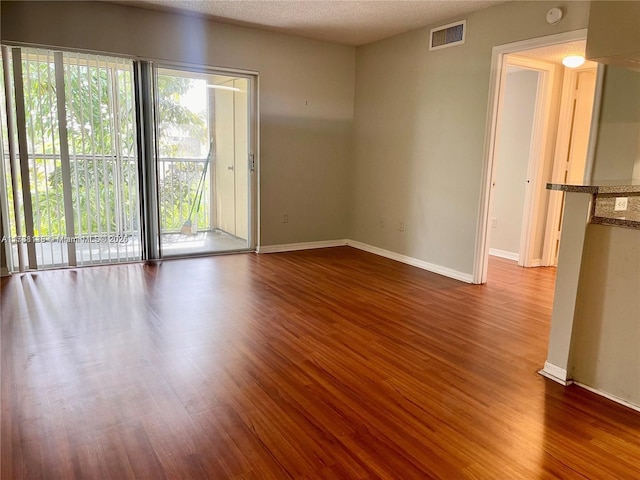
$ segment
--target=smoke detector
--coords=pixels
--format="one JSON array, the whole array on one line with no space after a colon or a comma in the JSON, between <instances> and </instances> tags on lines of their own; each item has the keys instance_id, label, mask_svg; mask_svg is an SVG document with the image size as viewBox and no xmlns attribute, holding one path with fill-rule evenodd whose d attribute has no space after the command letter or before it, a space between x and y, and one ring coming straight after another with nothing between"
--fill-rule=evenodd
<instances>
[{"instance_id":1,"label":"smoke detector","mask_svg":"<svg viewBox=\"0 0 640 480\"><path fill-rule=\"evenodd\" d=\"M563 16L563 12L560 8L554 7L556 8L552 8L547 12L546 16L546 20L549 24L553 25L557 23L561 20Z\"/></svg>"}]
</instances>

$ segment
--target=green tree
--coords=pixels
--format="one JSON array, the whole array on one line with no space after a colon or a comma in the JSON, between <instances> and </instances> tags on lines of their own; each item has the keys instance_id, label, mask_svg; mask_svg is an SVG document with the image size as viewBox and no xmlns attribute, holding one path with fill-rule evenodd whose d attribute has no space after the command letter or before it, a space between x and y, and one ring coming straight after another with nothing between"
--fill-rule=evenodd
<instances>
[{"instance_id":1,"label":"green tree","mask_svg":"<svg viewBox=\"0 0 640 480\"><path fill-rule=\"evenodd\" d=\"M104 57L70 54L64 54L64 87L70 161L76 235L94 235L100 232L135 232L138 228L138 186L135 119L132 64ZM56 95L55 66L52 52L23 48L23 78L24 98L31 171L30 183L34 208L36 236L66 235ZM203 143L207 141L207 119L180 104L181 97L192 88L194 79L158 74L158 80L159 156L174 156L181 153L180 139L172 138L171 131L178 131ZM161 201L161 218L171 221L163 227L168 230L178 229L195 197L195 181L202 173L202 164L191 162L175 162L162 177L159 185Z\"/></svg>"},{"instance_id":2,"label":"green tree","mask_svg":"<svg viewBox=\"0 0 640 480\"><path fill-rule=\"evenodd\" d=\"M182 106L180 102L183 95L196 86L197 80L160 73L156 80L157 91L158 145L160 159L158 184L160 200L159 204L161 227L166 231L178 231L188 216L192 206L196 200L196 187L204 167L203 163L185 160L194 156L194 150L199 153L200 145L206 144L208 139L207 120L203 114L198 114ZM192 221L197 222L201 225L207 224L207 212L203 210ZM198 142L197 148L184 141L184 136ZM164 163L165 158L173 159Z\"/></svg>"}]
</instances>

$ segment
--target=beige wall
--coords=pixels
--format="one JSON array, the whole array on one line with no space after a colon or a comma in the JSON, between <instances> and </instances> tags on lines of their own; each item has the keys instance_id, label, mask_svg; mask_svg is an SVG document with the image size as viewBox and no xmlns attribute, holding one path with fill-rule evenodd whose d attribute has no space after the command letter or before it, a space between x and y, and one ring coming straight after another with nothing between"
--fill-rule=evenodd
<instances>
[{"instance_id":1,"label":"beige wall","mask_svg":"<svg viewBox=\"0 0 640 480\"><path fill-rule=\"evenodd\" d=\"M636 153L636 157L635 161L632 175L634 180L638 183L640 182L640 133L638 136L638 144Z\"/></svg>"},{"instance_id":2,"label":"beige wall","mask_svg":"<svg viewBox=\"0 0 640 480\"><path fill-rule=\"evenodd\" d=\"M545 370L549 364L559 371L551 374L564 380L568 378L570 347L573 331L575 312L578 295L579 278L582 262L587 224L592 202L592 194L587 193L567 192L565 198L563 209L563 221L557 271L547 358Z\"/></svg>"},{"instance_id":3,"label":"beige wall","mask_svg":"<svg viewBox=\"0 0 640 480\"><path fill-rule=\"evenodd\" d=\"M593 179L596 183L602 180L628 180L634 177L634 167L639 157L640 141L640 72L634 71L611 65L607 65L603 88L600 118L594 164Z\"/></svg>"},{"instance_id":4,"label":"beige wall","mask_svg":"<svg viewBox=\"0 0 640 480\"><path fill-rule=\"evenodd\" d=\"M99 2L6 2L2 1L1 40L90 50L142 57L256 71L260 73L260 97L261 151L260 162L261 244L266 245L343 238L347 235L351 148L354 96L355 48L251 29L214 23L199 18ZM289 213L289 223L281 224L282 213Z\"/></svg>"},{"instance_id":5,"label":"beige wall","mask_svg":"<svg viewBox=\"0 0 640 480\"><path fill-rule=\"evenodd\" d=\"M638 68L638 63L628 61L631 59L640 60L640 2L636 1L595 1L591 2L589 22L589 37L586 49L586 57L602 63L612 63L631 68Z\"/></svg>"},{"instance_id":6,"label":"beige wall","mask_svg":"<svg viewBox=\"0 0 640 480\"><path fill-rule=\"evenodd\" d=\"M424 28L359 48L357 52L355 128L354 141L354 178L351 238L468 274L472 273L477 221L479 209L491 57L493 46L587 27L589 2L511 2L468 15L466 44L459 46L428 52L429 28ZM545 22L548 8L561 6L565 13L564 19L553 27ZM395 226L401 219L406 222L405 232L399 231ZM384 229L379 226L379 217L386 218Z\"/></svg>"},{"instance_id":7,"label":"beige wall","mask_svg":"<svg viewBox=\"0 0 640 480\"><path fill-rule=\"evenodd\" d=\"M640 230L594 225L589 225L586 232L585 243L571 347L570 364L570 376L577 381L640 406Z\"/></svg>"}]
</instances>

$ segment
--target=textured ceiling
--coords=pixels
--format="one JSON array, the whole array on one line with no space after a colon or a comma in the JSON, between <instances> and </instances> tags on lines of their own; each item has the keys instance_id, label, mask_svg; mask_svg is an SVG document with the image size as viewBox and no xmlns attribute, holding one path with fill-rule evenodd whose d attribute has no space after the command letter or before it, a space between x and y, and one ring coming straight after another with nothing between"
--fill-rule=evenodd
<instances>
[{"instance_id":1,"label":"textured ceiling","mask_svg":"<svg viewBox=\"0 0 640 480\"><path fill-rule=\"evenodd\" d=\"M586 41L585 39L580 41L568 42L524 51L518 53L518 56L522 56L547 61L547 62L559 64L564 57L571 55L585 55Z\"/></svg>"},{"instance_id":2,"label":"textured ceiling","mask_svg":"<svg viewBox=\"0 0 640 480\"><path fill-rule=\"evenodd\" d=\"M427 25L435 24L452 19L457 20L462 15L508 1L509 0L469 0L430 1L416 0L375 0L361 1L339 0L214 0L140 0L134 1L112 0L116 2L147 8L155 8L187 11L206 15L220 22L255 27L327 41L356 46L363 45Z\"/></svg>"}]
</instances>

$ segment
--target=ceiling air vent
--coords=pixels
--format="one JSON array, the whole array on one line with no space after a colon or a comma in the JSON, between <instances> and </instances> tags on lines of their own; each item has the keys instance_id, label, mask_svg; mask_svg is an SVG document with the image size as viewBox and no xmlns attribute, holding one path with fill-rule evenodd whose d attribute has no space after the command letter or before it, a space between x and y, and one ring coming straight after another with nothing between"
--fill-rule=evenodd
<instances>
[{"instance_id":1,"label":"ceiling air vent","mask_svg":"<svg viewBox=\"0 0 640 480\"><path fill-rule=\"evenodd\" d=\"M457 22L432 29L430 32L430 45L429 50L434 50L448 47L456 45L463 44L465 40L466 26L466 20Z\"/></svg>"}]
</instances>

